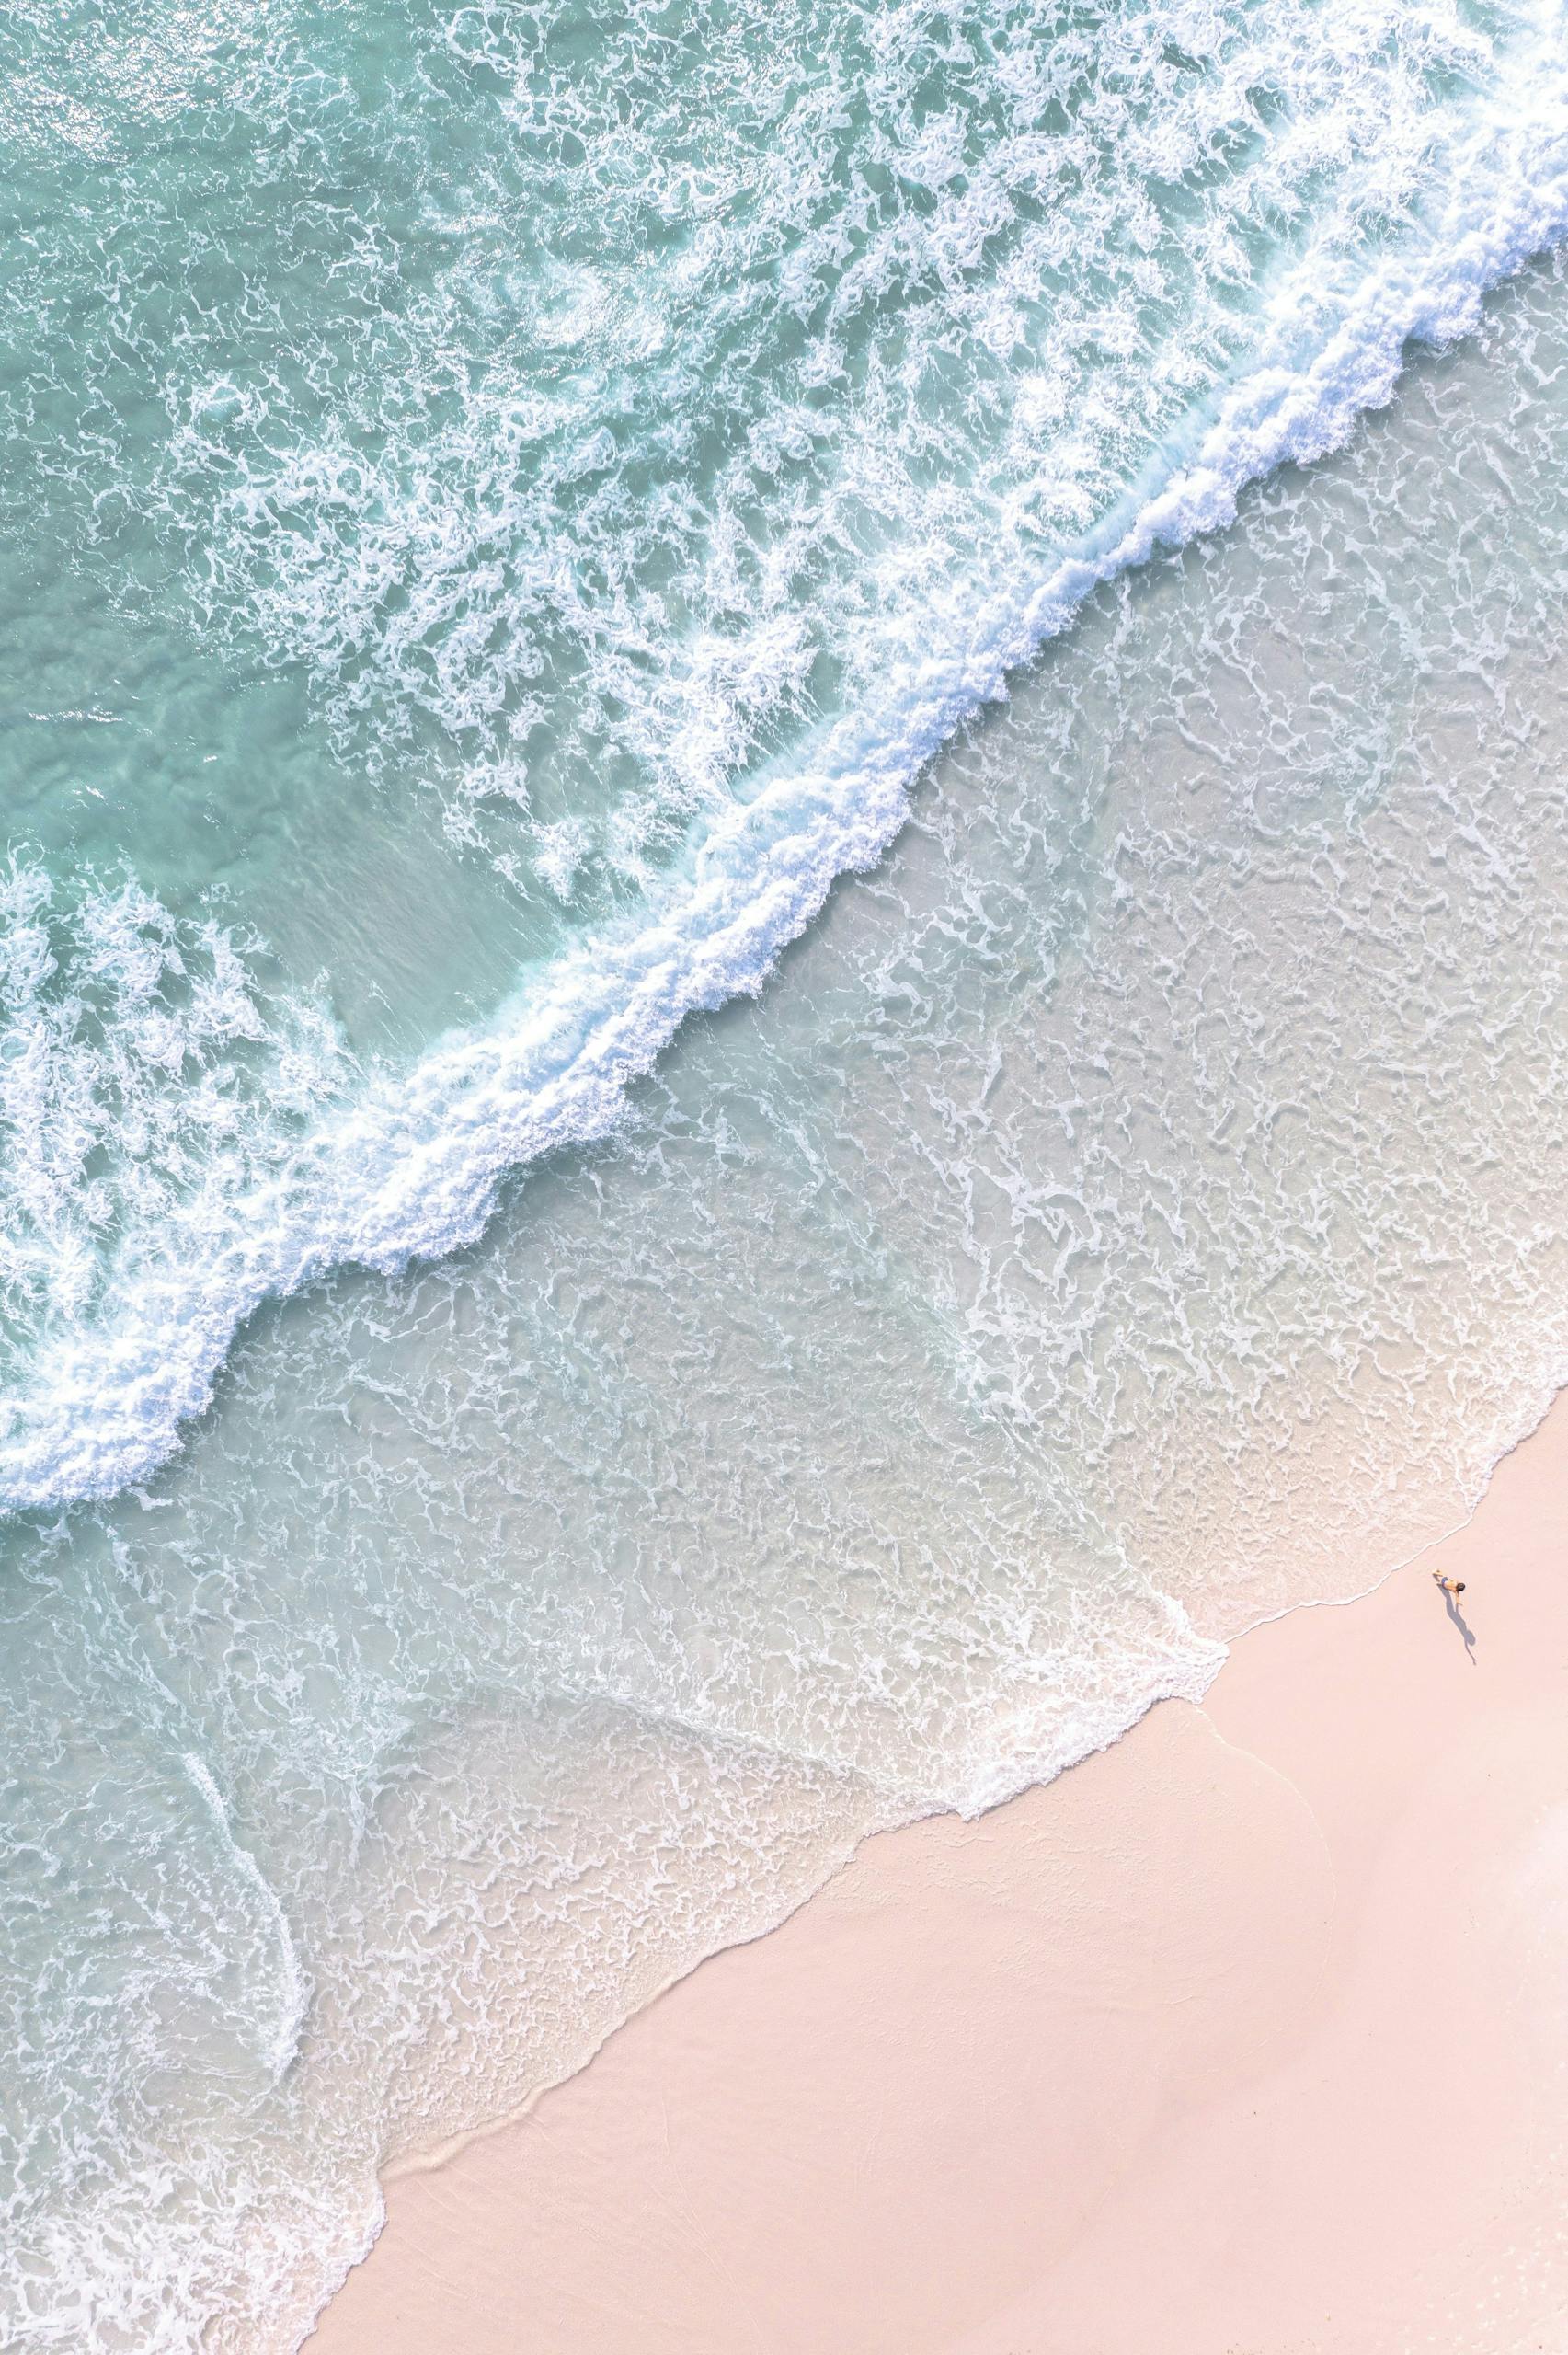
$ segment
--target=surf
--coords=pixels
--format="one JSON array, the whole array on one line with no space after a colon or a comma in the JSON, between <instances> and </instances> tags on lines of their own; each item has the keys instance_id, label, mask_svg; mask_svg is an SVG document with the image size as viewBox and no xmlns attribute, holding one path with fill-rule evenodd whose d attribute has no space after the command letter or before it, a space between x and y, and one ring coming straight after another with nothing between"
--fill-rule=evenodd
<instances>
[{"instance_id":1,"label":"surf","mask_svg":"<svg viewBox=\"0 0 1568 2355\"><path fill-rule=\"evenodd\" d=\"M1061 630L1092 590L1153 554L1227 525L1247 484L1342 445L1359 415L1388 401L1411 344L1445 345L1474 327L1484 294L1568 228L1568 79L1555 32L1516 33L1496 56L1496 88L1444 98L1423 123L1414 188L1404 140L1392 218L1371 242L1331 224L1276 261L1256 316L1232 330L1244 350L1167 423L1132 483L1067 547L1030 554L1016 528L975 545L944 585L933 580L929 547L860 616L846 708L818 720L759 764L728 759L657 862L636 861L632 906L545 950L493 1018L439 1039L408 1068L357 1066L324 1011L296 996L262 1007L231 951L222 951L229 999L213 1035L252 1030L255 1079L226 1093L214 1145L189 1138L174 1153L180 1173L116 1223L73 1215L71 1170L16 1246L22 1262L93 1260L91 1274L54 1281L3 1414L0 1494L11 1508L49 1509L149 1479L207 1405L235 1331L266 1298L296 1292L345 1263L389 1273L470 1244L483 1230L509 1171L614 1131L629 1084L650 1069L691 1014L761 990L780 954L818 915L837 877L873 867L897 835L921 766ZM23 921L13 925L12 1133L41 1112L68 1122L72 1097L125 1109L110 1071L130 1025L124 997L94 1067L70 1022L69 1052L83 1068L68 1086L27 973ZM193 1040L168 1040L168 993L147 987L137 1017L159 1035L142 1074L182 1099ZM150 901L141 905L142 946L168 925ZM351 524L364 487L358 479L334 500ZM1375 147L1358 178L1387 198ZM344 650L329 640L325 690ZM246 495L252 513L269 509L254 481ZM451 726L469 726L466 684Z\"/></svg>"}]
</instances>

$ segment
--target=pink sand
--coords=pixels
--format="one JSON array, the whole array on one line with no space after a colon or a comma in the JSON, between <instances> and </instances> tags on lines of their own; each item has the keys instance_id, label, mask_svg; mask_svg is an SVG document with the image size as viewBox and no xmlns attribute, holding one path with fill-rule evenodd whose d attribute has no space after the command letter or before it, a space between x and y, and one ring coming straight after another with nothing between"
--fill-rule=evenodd
<instances>
[{"instance_id":1,"label":"pink sand","mask_svg":"<svg viewBox=\"0 0 1568 2355\"><path fill-rule=\"evenodd\" d=\"M1508 2355L1568 2349L1564 2130L1568 2113L1568 1407L1500 1468L1471 1528L1353 1606L1305 1611L1244 1637L1202 1707L1164 1704L1111 1752L972 1826L946 1818L872 1841L837 1881L770 1937L713 1959L624 2028L580 2075L439 2166L394 2176L383 2237L327 2311L309 2355ZM1434 1561L1465 1578L1473 1660L1430 1579Z\"/></svg>"}]
</instances>

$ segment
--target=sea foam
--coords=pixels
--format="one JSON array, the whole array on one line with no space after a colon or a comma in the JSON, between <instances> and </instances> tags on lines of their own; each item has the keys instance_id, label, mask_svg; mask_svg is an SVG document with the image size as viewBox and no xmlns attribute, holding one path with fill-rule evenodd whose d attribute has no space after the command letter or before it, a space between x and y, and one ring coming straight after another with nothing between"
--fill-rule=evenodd
<instances>
[{"instance_id":1,"label":"sea foam","mask_svg":"<svg viewBox=\"0 0 1568 2355\"><path fill-rule=\"evenodd\" d=\"M1515 40L1492 94L1442 111L1431 134L1437 155L1410 220L1373 256L1312 251L1273 285L1244 366L1172 432L1135 488L1069 553L1034 568L1011 557L926 613L921 650L885 661L879 687L692 829L686 847L630 914L568 946L486 1025L443 1040L406 1074L383 1073L237 1185L199 1185L120 1246L86 1313L55 1318L6 1407L0 1492L13 1507L53 1506L145 1479L177 1445L180 1423L202 1411L236 1328L268 1296L288 1294L345 1262L389 1271L470 1243L486 1225L506 1172L555 1149L604 1137L615 1127L628 1081L647 1071L688 1015L761 987L782 948L812 922L837 876L873 866L903 822L911 781L934 751L1068 620L1093 589L1151 555L1227 524L1245 487L1284 463L1310 461L1343 442L1359 414L1388 400L1410 342L1443 344L1474 327L1485 292L1568 229L1568 75L1555 32Z\"/></svg>"}]
</instances>

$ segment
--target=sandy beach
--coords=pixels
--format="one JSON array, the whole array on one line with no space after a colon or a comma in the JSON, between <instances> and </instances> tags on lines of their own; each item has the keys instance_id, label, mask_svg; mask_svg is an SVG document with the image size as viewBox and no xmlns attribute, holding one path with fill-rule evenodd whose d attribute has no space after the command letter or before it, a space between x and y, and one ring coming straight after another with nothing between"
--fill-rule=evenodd
<instances>
[{"instance_id":1,"label":"sandy beach","mask_svg":"<svg viewBox=\"0 0 1568 2355\"><path fill-rule=\"evenodd\" d=\"M973 1825L941 1818L871 1842L838 1880L771 1936L713 1959L615 2035L584 2073L441 2164L393 2175L383 2236L325 2315L311 2355L1506 2355L1568 2345L1563 2131L1568 2031L1568 1402L1500 1467L1471 1526L1351 1605L1299 1612L1242 1638L1203 1707L1165 1703L1114 1749ZM1435 1565L1468 1582L1456 1614L1432 1584Z\"/></svg>"},{"instance_id":2,"label":"sandy beach","mask_svg":"<svg viewBox=\"0 0 1568 2355\"><path fill-rule=\"evenodd\" d=\"M1568 6L972 0L690 0L679 12L572 0L0 0L0 2355L1568 2355Z\"/></svg>"}]
</instances>

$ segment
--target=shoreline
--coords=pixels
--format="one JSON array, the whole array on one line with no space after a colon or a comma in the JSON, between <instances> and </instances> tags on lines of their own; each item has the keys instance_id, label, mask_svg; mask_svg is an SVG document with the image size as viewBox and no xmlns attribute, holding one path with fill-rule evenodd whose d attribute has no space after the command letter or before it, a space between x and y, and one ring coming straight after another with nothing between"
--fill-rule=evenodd
<instances>
[{"instance_id":1,"label":"shoreline","mask_svg":"<svg viewBox=\"0 0 1568 2355\"><path fill-rule=\"evenodd\" d=\"M1567 2156L1556 2120L1568 2083L1568 1396L1535 1430L1500 1460L1471 1521L1349 1603L1269 1618L1240 1636L1203 1703L1161 1703L1113 1747L973 1822L942 1815L880 1835L779 1928L706 1959L613 2033L587 2067L510 2120L387 2170L388 2224L306 2342L315 2355L492 2355L534 2345L558 2355L1117 2355L1506 2354L1560 2344L1535 2326L1568 2311ZM1456 1618L1430 1583L1436 1563L1468 1580Z\"/></svg>"}]
</instances>

